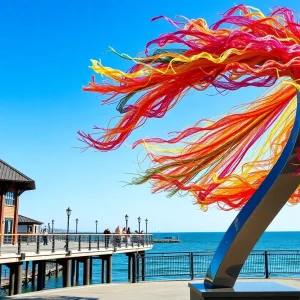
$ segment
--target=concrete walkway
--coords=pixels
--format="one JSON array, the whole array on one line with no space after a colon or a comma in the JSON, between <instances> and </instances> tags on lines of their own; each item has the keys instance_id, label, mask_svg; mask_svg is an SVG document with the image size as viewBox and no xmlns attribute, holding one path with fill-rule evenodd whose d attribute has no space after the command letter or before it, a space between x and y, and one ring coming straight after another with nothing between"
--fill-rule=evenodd
<instances>
[{"instance_id":1,"label":"concrete walkway","mask_svg":"<svg viewBox=\"0 0 300 300\"><path fill-rule=\"evenodd\" d=\"M36 300L45 299L57 300L55 299L70 300L135 300L189 300L189 292L188 283L192 281L160 281L158 282L148 282L133 284L128 283L120 284L107 284L68 288L29 293L16 296L9 297L9 299L32 299ZM300 279L270 279L266 280L262 279L247 279L244 281L269 281L276 282L296 288L300 289ZM195 283L201 281L193 281Z\"/></svg>"}]
</instances>

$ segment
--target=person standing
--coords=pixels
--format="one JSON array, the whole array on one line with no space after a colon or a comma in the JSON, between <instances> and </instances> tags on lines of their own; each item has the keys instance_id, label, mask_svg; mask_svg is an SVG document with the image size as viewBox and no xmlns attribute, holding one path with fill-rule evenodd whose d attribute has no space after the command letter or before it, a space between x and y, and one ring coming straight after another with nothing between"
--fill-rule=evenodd
<instances>
[{"instance_id":1,"label":"person standing","mask_svg":"<svg viewBox=\"0 0 300 300\"><path fill-rule=\"evenodd\" d=\"M46 227L45 227L43 231L43 245L48 245L48 233Z\"/></svg>"}]
</instances>

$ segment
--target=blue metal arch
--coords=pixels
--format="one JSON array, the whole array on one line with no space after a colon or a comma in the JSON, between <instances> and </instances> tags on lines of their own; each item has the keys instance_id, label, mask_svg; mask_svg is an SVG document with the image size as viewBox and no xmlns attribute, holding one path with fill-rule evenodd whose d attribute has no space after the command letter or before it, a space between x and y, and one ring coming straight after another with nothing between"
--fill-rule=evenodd
<instances>
[{"instance_id":1,"label":"blue metal arch","mask_svg":"<svg viewBox=\"0 0 300 300\"><path fill-rule=\"evenodd\" d=\"M204 282L205 288L231 288L233 287L242 268L247 258L258 240L285 204L292 194L300 184L300 177L293 174L295 170L291 163L297 161L295 150L300 144L299 134L300 128L300 93L297 91L297 103L295 121L290 136L284 149L278 160L266 178L251 198L239 213L228 229L220 243L209 266Z\"/></svg>"}]
</instances>

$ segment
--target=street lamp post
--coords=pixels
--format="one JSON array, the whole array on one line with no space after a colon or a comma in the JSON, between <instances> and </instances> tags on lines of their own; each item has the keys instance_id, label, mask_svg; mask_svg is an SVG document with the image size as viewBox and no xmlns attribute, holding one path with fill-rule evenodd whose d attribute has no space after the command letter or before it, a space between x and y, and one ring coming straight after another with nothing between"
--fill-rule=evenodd
<instances>
[{"instance_id":1,"label":"street lamp post","mask_svg":"<svg viewBox=\"0 0 300 300\"><path fill-rule=\"evenodd\" d=\"M127 234L128 226L128 219L129 217L126 213L125 217L126 225L126 232Z\"/></svg>"},{"instance_id":2,"label":"street lamp post","mask_svg":"<svg viewBox=\"0 0 300 300\"><path fill-rule=\"evenodd\" d=\"M78 225L79 219L77 217L75 221L76 221L76 235L78 231Z\"/></svg>"},{"instance_id":3,"label":"street lamp post","mask_svg":"<svg viewBox=\"0 0 300 300\"><path fill-rule=\"evenodd\" d=\"M52 230L51 230L53 234L54 230L54 220L52 220Z\"/></svg>"},{"instance_id":4,"label":"street lamp post","mask_svg":"<svg viewBox=\"0 0 300 300\"><path fill-rule=\"evenodd\" d=\"M97 233L98 221L98 220L95 221L96 227L96 235Z\"/></svg>"},{"instance_id":5,"label":"street lamp post","mask_svg":"<svg viewBox=\"0 0 300 300\"><path fill-rule=\"evenodd\" d=\"M70 250L69 249L69 224L71 212L71 210L69 206L66 210L67 218L67 231L66 246L66 251Z\"/></svg>"},{"instance_id":6,"label":"street lamp post","mask_svg":"<svg viewBox=\"0 0 300 300\"><path fill-rule=\"evenodd\" d=\"M148 232L148 227L147 229L148 225L148 219L146 217L145 221L146 225L146 235Z\"/></svg>"},{"instance_id":7,"label":"street lamp post","mask_svg":"<svg viewBox=\"0 0 300 300\"><path fill-rule=\"evenodd\" d=\"M141 219L142 218L138 217L138 229L139 227L138 233L142 232L140 230L140 225Z\"/></svg>"}]
</instances>

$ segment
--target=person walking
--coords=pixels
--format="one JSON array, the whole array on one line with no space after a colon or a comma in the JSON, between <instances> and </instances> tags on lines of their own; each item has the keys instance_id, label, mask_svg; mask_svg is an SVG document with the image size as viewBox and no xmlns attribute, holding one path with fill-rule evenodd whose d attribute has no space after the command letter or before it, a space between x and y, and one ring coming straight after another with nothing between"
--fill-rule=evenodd
<instances>
[{"instance_id":1,"label":"person walking","mask_svg":"<svg viewBox=\"0 0 300 300\"><path fill-rule=\"evenodd\" d=\"M105 244L105 248L108 248L110 238L109 234L111 234L110 230L108 229L110 228L108 228L104 230L104 236L105 234L104 238Z\"/></svg>"},{"instance_id":2,"label":"person walking","mask_svg":"<svg viewBox=\"0 0 300 300\"><path fill-rule=\"evenodd\" d=\"M117 247L121 247L121 232L122 234L120 226L118 225L116 229L115 230L115 235L116 233L115 240L115 246Z\"/></svg>"},{"instance_id":3,"label":"person walking","mask_svg":"<svg viewBox=\"0 0 300 300\"><path fill-rule=\"evenodd\" d=\"M47 237L48 234L46 226L43 231L43 245L48 245L48 235Z\"/></svg>"}]
</instances>

